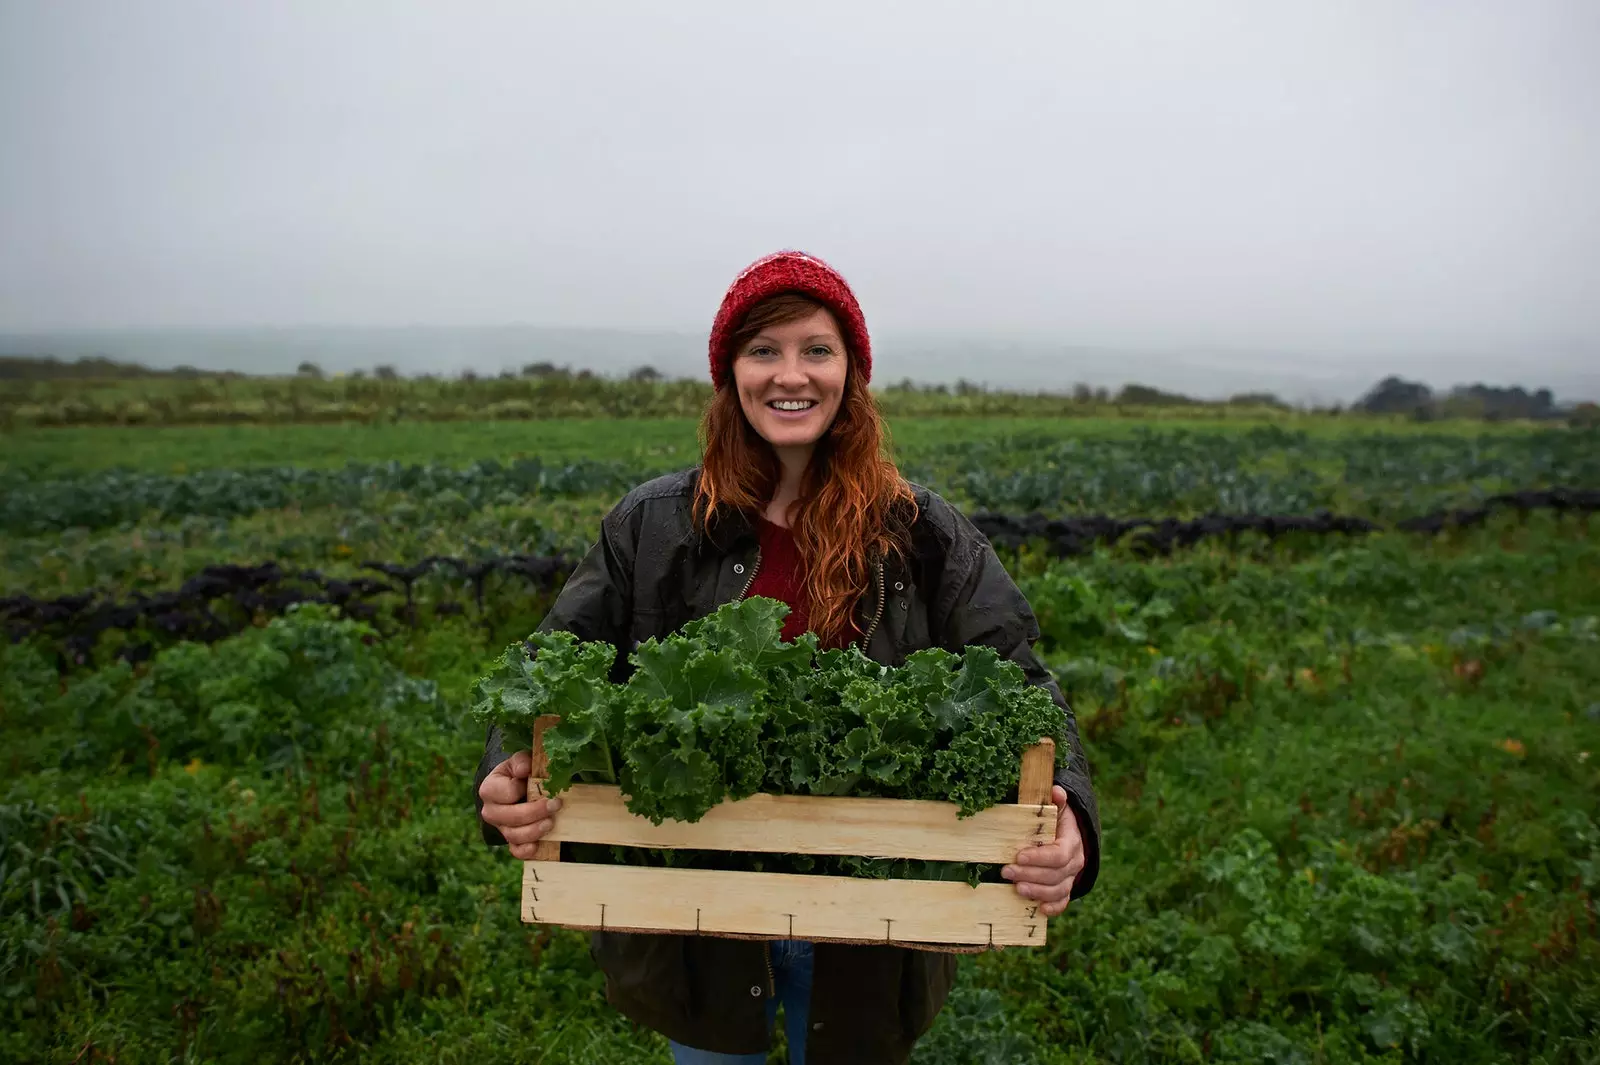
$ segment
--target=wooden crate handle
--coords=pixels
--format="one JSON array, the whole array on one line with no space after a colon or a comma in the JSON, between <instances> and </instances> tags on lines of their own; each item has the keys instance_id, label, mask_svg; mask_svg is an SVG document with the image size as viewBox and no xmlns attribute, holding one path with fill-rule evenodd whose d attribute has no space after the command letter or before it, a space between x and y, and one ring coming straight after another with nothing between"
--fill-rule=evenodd
<instances>
[{"instance_id":1,"label":"wooden crate handle","mask_svg":"<svg viewBox=\"0 0 1600 1065\"><path fill-rule=\"evenodd\" d=\"M1055 764L1055 741L1047 736L1026 749L1022 754L1018 798L1018 805L1042 805L1050 803Z\"/></svg>"},{"instance_id":2,"label":"wooden crate handle","mask_svg":"<svg viewBox=\"0 0 1600 1065\"><path fill-rule=\"evenodd\" d=\"M532 764L529 782L529 800L545 795L542 781L548 780L548 758L543 745L543 735L546 730L560 721L558 715L543 715L536 719L533 727ZM560 842L548 840L542 840L535 845L534 861L560 861Z\"/></svg>"}]
</instances>

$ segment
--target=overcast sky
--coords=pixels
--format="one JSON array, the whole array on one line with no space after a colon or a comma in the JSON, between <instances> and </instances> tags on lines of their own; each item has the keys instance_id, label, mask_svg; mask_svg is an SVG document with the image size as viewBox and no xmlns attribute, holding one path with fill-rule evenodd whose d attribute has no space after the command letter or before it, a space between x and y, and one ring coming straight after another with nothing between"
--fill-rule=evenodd
<instances>
[{"instance_id":1,"label":"overcast sky","mask_svg":"<svg viewBox=\"0 0 1600 1065\"><path fill-rule=\"evenodd\" d=\"M0 329L197 325L527 323L705 332L726 284L748 260L783 246L829 258L854 283L874 332L1018 335L1068 342L1287 351L1514 357L1529 376L1578 373L1600 361L1600 2L1473 2L871 3L262 3L0 0Z\"/></svg>"}]
</instances>

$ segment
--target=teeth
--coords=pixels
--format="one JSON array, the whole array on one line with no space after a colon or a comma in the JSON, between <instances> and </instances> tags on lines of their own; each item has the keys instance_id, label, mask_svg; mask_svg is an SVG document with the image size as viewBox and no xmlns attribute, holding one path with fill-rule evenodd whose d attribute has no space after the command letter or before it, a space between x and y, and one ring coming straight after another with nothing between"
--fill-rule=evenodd
<instances>
[{"instance_id":1,"label":"teeth","mask_svg":"<svg viewBox=\"0 0 1600 1065\"><path fill-rule=\"evenodd\" d=\"M774 401L771 405L777 409L788 411L796 411L808 409L815 405L813 401L799 400L791 401Z\"/></svg>"}]
</instances>

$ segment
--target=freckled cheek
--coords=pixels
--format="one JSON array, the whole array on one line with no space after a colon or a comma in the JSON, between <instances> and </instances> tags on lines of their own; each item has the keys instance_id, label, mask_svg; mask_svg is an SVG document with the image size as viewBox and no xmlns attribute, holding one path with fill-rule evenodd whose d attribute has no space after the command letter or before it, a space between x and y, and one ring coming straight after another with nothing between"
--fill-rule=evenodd
<instances>
[{"instance_id":1,"label":"freckled cheek","mask_svg":"<svg viewBox=\"0 0 1600 1065\"><path fill-rule=\"evenodd\" d=\"M845 383L845 374L840 372L817 376L816 382L822 389L825 404L832 408L841 407Z\"/></svg>"}]
</instances>

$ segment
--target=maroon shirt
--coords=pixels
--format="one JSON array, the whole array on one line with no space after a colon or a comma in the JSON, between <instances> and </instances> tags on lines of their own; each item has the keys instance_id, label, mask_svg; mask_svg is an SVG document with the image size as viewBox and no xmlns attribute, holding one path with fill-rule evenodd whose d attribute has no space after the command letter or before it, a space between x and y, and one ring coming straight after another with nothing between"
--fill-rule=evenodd
<instances>
[{"instance_id":1,"label":"maroon shirt","mask_svg":"<svg viewBox=\"0 0 1600 1065\"><path fill-rule=\"evenodd\" d=\"M797 544L792 529L777 525L759 516L757 521L760 549L760 567L746 595L769 597L786 603L791 609L784 622L782 638L789 642L810 629L809 602L802 585L804 574ZM842 647L847 640L828 646ZM855 633L853 624L849 633Z\"/></svg>"}]
</instances>

